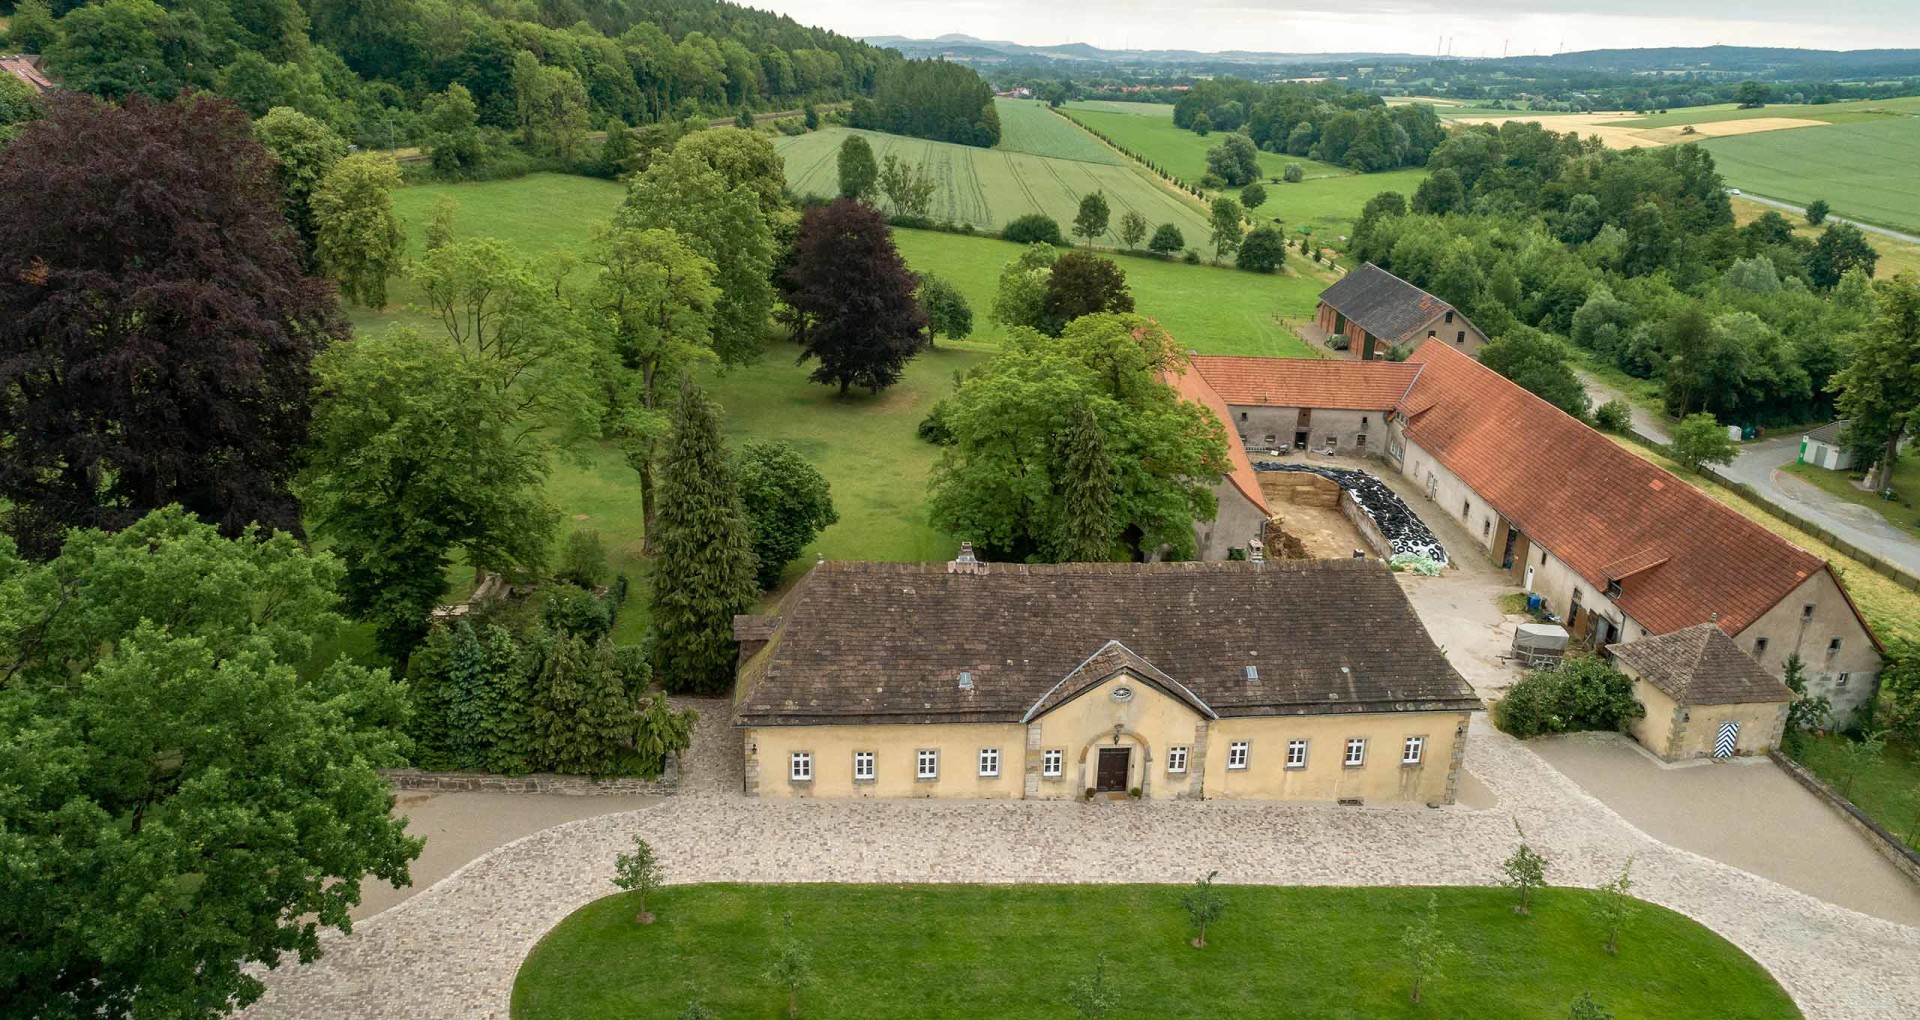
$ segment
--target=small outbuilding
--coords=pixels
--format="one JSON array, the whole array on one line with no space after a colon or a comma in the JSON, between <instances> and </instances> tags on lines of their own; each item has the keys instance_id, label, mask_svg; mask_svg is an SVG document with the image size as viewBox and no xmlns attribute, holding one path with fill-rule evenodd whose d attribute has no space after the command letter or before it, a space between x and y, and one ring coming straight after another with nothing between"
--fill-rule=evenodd
<instances>
[{"instance_id":1,"label":"small outbuilding","mask_svg":"<svg viewBox=\"0 0 1920 1020\"><path fill-rule=\"evenodd\" d=\"M1855 465L1855 458L1851 451L1841 445L1841 435L1848 424L1849 420L1839 420L1820 427L1803 435L1798 458L1799 462L1831 470L1849 470Z\"/></svg>"},{"instance_id":2,"label":"small outbuilding","mask_svg":"<svg viewBox=\"0 0 1920 1020\"><path fill-rule=\"evenodd\" d=\"M1648 749L1665 760L1760 755L1779 745L1793 693L1732 641L1715 622L1704 624L1607 648L1616 666L1633 680L1633 693L1645 708L1645 716L1631 724L1632 735Z\"/></svg>"}]
</instances>

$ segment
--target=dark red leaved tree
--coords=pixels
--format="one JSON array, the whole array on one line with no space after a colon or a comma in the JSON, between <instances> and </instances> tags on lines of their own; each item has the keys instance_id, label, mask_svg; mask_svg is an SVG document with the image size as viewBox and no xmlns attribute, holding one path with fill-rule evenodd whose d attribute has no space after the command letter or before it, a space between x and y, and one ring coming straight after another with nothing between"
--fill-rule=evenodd
<instances>
[{"instance_id":1,"label":"dark red leaved tree","mask_svg":"<svg viewBox=\"0 0 1920 1020\"><path fill-rule=\"evenodd\" d=\"M800 361L819 360L810 378L818 382L838 385L842 395L854 384L876 393L898 380L906 364L923 344L927 319L915 296L918 280L896 250L884 215L856 201L844 199L808 210L803 217L790 264L777 279L787 308L781 315L802 347Z\"/></svg>"},{"instance_id":2,"label":"dark red leaved tree","mask_svg":"<svg viewBox=\"0 0 1920 1020\"><path fill-rule=\"evenodd\" d=\"M284 219L270 155L254 140L245 112L230 102L198 95L158 104L136 96L118 107L73 94L48 98L46 118L29 125L0 155L0 497L7 501L6 526L29 556L51 557L70 526L119 528L160 506L177 503L231 535L253 522L297 530L299 508L287 489L309 424L310 360L321 348L350 334L329 282L304 274L295 237Z\"/></svg>"},{"instance_id":3,"label":"dark red leaved tree","mask_svg":"<svg viewBox=\"0 0 1920 1020\"><path fill-rule=\"evenodd\" d=\"M1086 252L1069 252L1055 261L1042 301L1042 331L1052 336L1059 336L1070 322L1081 316L1105 312L1132 312L1135 306L1124 273L1112 260Z\"/></svg>"}]
</instances>

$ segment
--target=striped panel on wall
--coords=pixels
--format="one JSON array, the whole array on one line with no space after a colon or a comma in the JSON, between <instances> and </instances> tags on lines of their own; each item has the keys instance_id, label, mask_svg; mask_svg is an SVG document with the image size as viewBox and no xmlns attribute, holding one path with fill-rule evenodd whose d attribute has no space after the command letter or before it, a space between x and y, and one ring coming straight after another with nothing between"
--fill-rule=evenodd
<instances>
[{"instance_id":1,"label":"striped panel on wall","mask_svg":"<svg viewBox=\"0 0 1920 1020\"><path fill-rule=\"evenodd\" d=\"M1724 722L1719 728L1718 735L1712 755L1717 758L1725 758L1733 756L1737 745L1739 722Z\"/></svg>"}]
</instances>

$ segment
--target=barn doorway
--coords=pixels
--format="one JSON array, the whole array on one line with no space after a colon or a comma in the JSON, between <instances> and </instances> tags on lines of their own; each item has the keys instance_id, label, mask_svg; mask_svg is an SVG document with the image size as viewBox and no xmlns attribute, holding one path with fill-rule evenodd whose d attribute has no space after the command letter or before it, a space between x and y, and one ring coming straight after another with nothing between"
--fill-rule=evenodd
<instances>
[{"instance_id":1,"label":"barn doorway","mask_svg":"<svg viewBox=\"0 0 1920 1020\"><path fill-rule=\"evenodd\" d=\"M1131 752L1131 747L1107 747L1099 749L1095 789L1100 793L1118 792L1125 793L1127 789Z\"/></svg>"}]
</instances>

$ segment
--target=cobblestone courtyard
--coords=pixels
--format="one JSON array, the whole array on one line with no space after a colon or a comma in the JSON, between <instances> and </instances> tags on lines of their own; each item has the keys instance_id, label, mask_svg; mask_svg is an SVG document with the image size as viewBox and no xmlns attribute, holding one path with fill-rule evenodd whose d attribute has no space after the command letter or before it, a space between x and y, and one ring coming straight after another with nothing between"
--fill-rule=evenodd
<instances>
[{"instance_id":1,"label":"cobblestone courtyard","mask_svg":"<svg viewBox=\"0 0 1920 1020\"><path fill-rule=\"evenodd\" d=\"M1530 839L1551 858L1553 882L1588 886L1612 877L1632 854L1637 894L1696 918L1739 945L1772 971L1811 1018L1907 1018L1920 1014L1920 931L1841 908L1645 836L1510 737L1476 731L1466 763L1497 801L1493 809L1393 807L1346 808L1226 802L1067 803L1015 801L758 801L716 790L671 798L661 806L562 824L504 846L343 936L326 939L326 957L308 967L288 965L267 976L268 995L244 1015L253 1019L505 1017L516 968L537 939L575 909L608 893L612 858L638 833L654 843L673 882L1169 882L1217 868L1226 882L1282 884L1487 884L1513 843L1511 815L1526 817Z\"/></svg>"}]
</instances>

